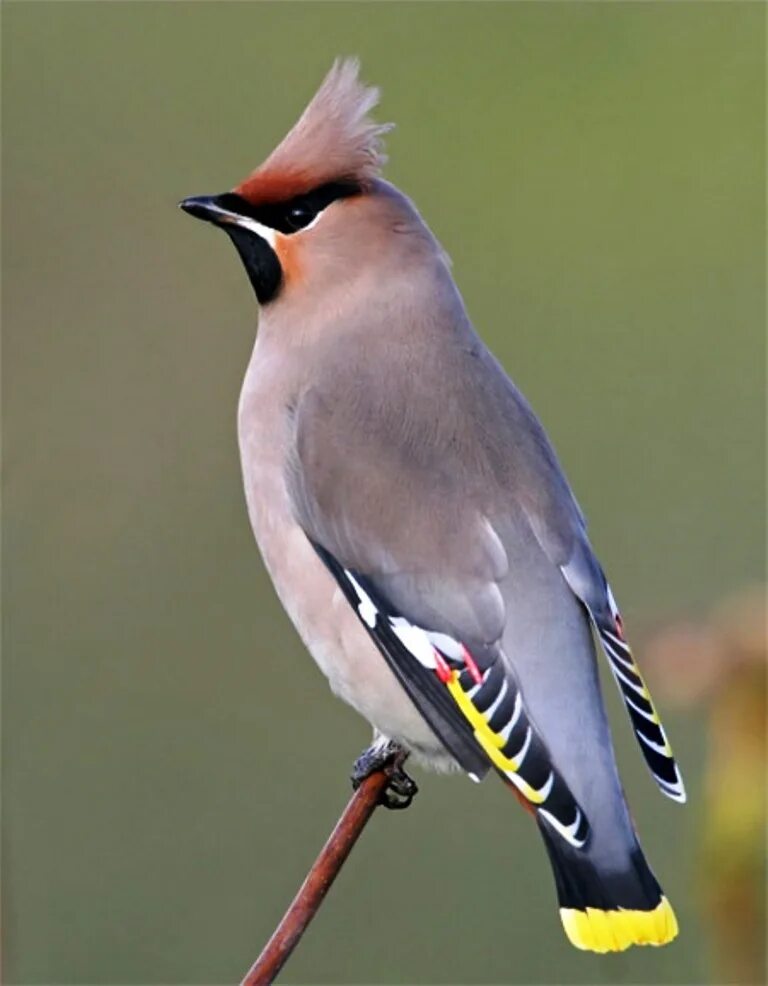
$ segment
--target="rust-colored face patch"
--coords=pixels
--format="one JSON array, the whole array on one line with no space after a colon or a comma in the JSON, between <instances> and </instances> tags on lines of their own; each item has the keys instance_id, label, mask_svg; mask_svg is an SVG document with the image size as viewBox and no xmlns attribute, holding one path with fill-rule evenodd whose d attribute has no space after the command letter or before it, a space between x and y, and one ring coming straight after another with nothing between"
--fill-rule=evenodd
<instances>
[{"instance_id":1,"label":"rust-colored face patch","mask_svg":"<svg viewBox=\"0 0 768 986\"><path fill-rule=\"evenodd\" d=\"M278 232L276 236L274 249L280 263L285 283L294 286L301 280L302 266L301 259L302 245L300 236L287 236Z\"/></svg>"}]
</instances>

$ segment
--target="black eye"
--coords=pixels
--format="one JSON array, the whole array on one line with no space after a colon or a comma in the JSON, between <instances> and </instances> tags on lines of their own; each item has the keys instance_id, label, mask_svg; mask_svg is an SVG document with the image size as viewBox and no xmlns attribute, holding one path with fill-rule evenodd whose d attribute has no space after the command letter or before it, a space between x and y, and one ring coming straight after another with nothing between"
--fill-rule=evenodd
<instances>
[{"instance_id":1,"label":"black eye","mask_svg":"<svg viewBox=\"0 0 768 986\"><path fill-rule=\"evenodd\" d=\"M286 223L292 231L297 231L305 227L310 224L317 214L317 210L312 208L308 203L294 203L288 208L285 218Z\"/></svg>"},{"instance_id":2,"label":"black eye","mask_svg":"<svg viewBox=\"0 0 768 986\"><path fill-rule=\"evenodd\" d=\"M289 235L306 228L334 201L360 194L360 188L356 184L346 181L325 184L309 192L295 196L289 200L254 205L237 193L226 193L218 197L219 205L237 215L254 220L270 229Z\"/></svg>"}]
</instances>

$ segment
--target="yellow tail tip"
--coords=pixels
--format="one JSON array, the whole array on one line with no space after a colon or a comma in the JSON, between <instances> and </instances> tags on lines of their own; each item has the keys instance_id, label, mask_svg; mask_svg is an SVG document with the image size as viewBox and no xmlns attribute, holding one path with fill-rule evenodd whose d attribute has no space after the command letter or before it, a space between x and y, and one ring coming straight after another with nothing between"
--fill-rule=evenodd
<instances>
[{"instance_id":1,"label":"yellow tail tip","mask_svg":"<svg viewBox=\"0 0 768 986\"><path fill-rule=\"evenodd\" d=\"M662 897L658 906L651 911L617 909L613 910L561 908L560 913L565 932L573 945L580 949L601 953L622 951L633 945L647 945L660 946L673 940L678 935L678 924L673 910L666 897Z\"/></svg>"}]
</instances>

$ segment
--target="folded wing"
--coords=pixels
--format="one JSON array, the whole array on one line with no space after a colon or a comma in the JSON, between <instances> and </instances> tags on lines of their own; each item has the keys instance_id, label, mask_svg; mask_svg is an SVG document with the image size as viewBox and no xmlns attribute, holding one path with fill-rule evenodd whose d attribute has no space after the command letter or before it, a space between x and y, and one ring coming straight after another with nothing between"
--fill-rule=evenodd
<instances>
[{"instance_id":1,"label":"folded wing","mask_svg":"<svg viewBox=\"0 0 768 986\"><path fill-rule=\"evenodd\" d=\"M334 414L334 409L311 393L297 409L295 452L287 478L296 518L407 694L462 768L478 780L493 766L552 830L578 849L588 841L589 822L550 757L548 749L526 711L524 696L500 645L505 623L504 601L498 585L509 571L505 550L491 524L469 497L415 458L404 471L402 462L390 461L400 447L393 441L377 443L375 456L370 441L360 442L357 423Z\"/></svg>"}]
</instances>

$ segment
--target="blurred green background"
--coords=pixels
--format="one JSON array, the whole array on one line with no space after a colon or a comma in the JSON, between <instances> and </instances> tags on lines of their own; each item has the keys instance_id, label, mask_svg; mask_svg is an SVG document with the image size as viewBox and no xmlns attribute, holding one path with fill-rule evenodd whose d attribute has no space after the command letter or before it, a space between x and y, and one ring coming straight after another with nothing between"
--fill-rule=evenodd
<instances>
[{"instance_id":1,"label":"blurred green background","mask_svg":"<svg viewBox=\"0 0 768 986\"><path fill-rule=\"evenodd\" d=\"M347 797L349 765L368 740L367 726L331 695L276 602L251 538L241 491L235 432L235 404L257 321L250 288L228 242L175 209L184 195L224 191L262 160L296 118L336 54L360 54L364 76L384 89L379 119L394 120L387 176L411 195L449 252L475 324L537 409L560 452L636 641L677 614L705 614L719 598L764 577L764 8L763 4L3 3L4 541L4 901L6 983L221 983L238 981L281 914ZM684 809L658 796L637 754L612 687L607 693L625 782L644 845L678 913L683 933L674 946L604 958L575 952L560 931L551 876L535 828L502 786L420 775L421 795L406 814L378 813L285 974L285 983L698 983L718 980L698 906L706 715L671 711L669 726L690 790Z\"/></svg>"}]
</instances>

